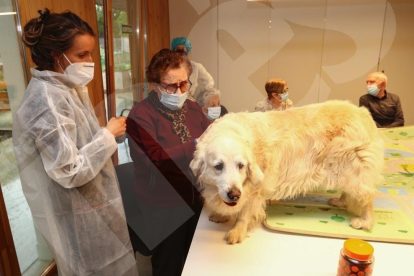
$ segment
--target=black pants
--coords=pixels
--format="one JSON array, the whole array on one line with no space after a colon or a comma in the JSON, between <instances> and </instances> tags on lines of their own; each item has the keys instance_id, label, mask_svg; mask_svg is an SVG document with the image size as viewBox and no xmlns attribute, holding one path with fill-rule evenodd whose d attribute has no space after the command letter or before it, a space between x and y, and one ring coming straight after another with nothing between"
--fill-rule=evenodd
<instances>
[{"instance_id":1,"label":"black pants","mask_svg":"<svg viewBox=\"0 0 414 276\"><path fill-rule=\"evenodd\" d=\"M152 264L153 276L177 276L181 275L182 271L198 221L202 208L202 202L198 202L193 205L189 206L194 214L189 215L187 212L180 209L176 210L173 208L150 208L141 204L139 208L140 214L132 221L128 221L131 240L135 252L137 251L146 256L152 255ZM168 234L164 234L162 230L164 230L176 222L180 225ZM188 219L183 222L184 217ZM159 234L155 234L158 230Z\"/></svg>"},{"instance_id":2,"label":"black pants","mask_svg":"<svg viewBox=\"0 0 414 276\"><path fill-rule=\"evenodd\" d=\"M134 251L146 256L152 255L153 276L161 276L165 275L170 276L181 275L184 263L186 259L203 205L200 199L190 206L151 207L142 203L136 198L134 189L132 183L134 183L134 167L133 163L126 163L116 167L118 177L131 241ZM194 191L195 199L199 199L198 191Z\"/></svg>"}]
</instances>

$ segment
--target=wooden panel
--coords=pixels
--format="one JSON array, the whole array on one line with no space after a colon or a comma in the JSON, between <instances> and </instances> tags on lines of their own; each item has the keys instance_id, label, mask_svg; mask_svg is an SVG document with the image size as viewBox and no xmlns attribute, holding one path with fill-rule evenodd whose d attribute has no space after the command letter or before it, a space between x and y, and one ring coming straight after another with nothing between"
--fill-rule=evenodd
<instances>
[{"instance_id":1,"label":"wooden panel","mask_svg":"<svg viewBox=\"0 0 414 276\"><path fill-rule=\"evenodd\" d=\"M140 57L141 49L139 46L139 37L142 32L136 33L138 32L134 32L129 35L129 44L131 49L130 54L131 71L132 91L133 101L138 103L139 99L138 93L139 91L139 86L137 85L140 81L141 78L140 73ZM132 27L133 31L134 31L140 28L140 22L142 17L139 13L137 16L137 11L140 12L140 7L141 1L137 0L127 0L127 6L128 22Z\"/></svg>"},{"instance_id":2,"label":"wooden panel","mask_svg":"<svg viewBox=\"0 0 414 276\"><path fill-rule=\"evenodd\" d=\"M170 48L169 15L168 0L160 0L156 1L146 0L146 7L147 15L146 13L147 25L147 30L148 52L148 56L150 61L155 53L164 48Z\"/></svg>"},{"instance_id":3,"label":"wooden panel","mask_svg":"<svg viewBox=\"0 0 414 276\"><path fill-rule=\"evenodd\" d=\"M5 205L1 188L0 189L0 275L9 276L17 276L21 275L16 252L9 223Z\"/></svg>"},{"instance_id":4,"label":"wooden panel","mask_svg":"<svg viewBox=\"0 0 414 276\"><path fill-rule=\"evenodd\" d=\"M57 1L47 0L18 0L18 6L21 17L21 24L22 28L31 19L39 16L38 11L39 9L43 10L46 7L53 12L59 13L68 10L72 11L79 16L91 26L97 36L98 32L97 19L94 0ZM100 64L100 55L98 38L96 35L95 40L95 49L93 55L93 59L95 62L95 72L94 79L88 84L89 94L90 98L95 110L95 113L101 126L106 125L105 107L102 77L102 70ZM27 54L29 67L33 67L34 65L30 55L30 50L26 47L26 52Z\"/></svg>"},{"instance_id":5,"label":"wooden panel","mask_svg":"<svg viewBox=\"0 0 414 276\"><path fill-rule=\"evenodd\" d=\"M39 276L57 276L58 274L56 262L54 262Z\"/></svg>"},{"instance_id":6,"label":"wooden panel","mask_svg":"<svg viewBox=\"0 0 414 276\"><path fill-rule=\"evenodd\" d=\"M112 1L103 1L104 24L105 57L106 77L107 75L106 81L107 93L108 119L116 116L116 109L115 88L114 65L114 54L113 22L113 18ZM118 155L116 151L112 157L113 162L115 166L118 164Z\"/></svg>"},{"instance_id":7,"label":"wooden panel","mask_svg":"<svg viewBox=\"0 0 414 276\"><path fill-rule=\"evenodd\" d=\"M144 63L145 58L144 47L144 33L143 29L144 23L143 21L144 17L143 1L139 0L140 17L139 24L140 28L139 35L139 50L140 48L139 58L140 62L139 63L140 71L139 76L139 80L138 84L140 88L139 89L138 101L142 101L144 99L144 95L143 86L146 75Z\"/></svg>"}]
</instances>

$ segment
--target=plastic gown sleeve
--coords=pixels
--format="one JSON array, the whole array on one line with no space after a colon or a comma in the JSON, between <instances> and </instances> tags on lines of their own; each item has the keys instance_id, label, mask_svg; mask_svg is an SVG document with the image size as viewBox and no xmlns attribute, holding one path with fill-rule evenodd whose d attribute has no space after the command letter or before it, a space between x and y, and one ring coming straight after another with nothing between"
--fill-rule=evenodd
<instances>
[{"instance_id":1,"label":"plastic gown sleeve","mask_svg":"<svg viewBox=\"0 0 414 276\"><path fill-rule=\"evenodd\" d=\"M199 63L197 64L198 68L198 79L202 82L200 83L202 91L213 88L214 86L214 80L212 76L210 75L202 64Z\"/></svg>"},{"instance_id":2,"label":"plastic gown sleeve","mask_svg":"<svg viewBox=\"0 0 414 276\"><path fill-rule=\"evenodd\" d=\"M36 116L38 119L33 125L30 130L36 139L35 142L40 154L45 170L49 177L67 189L81 186L92 180L99 172L108 161L117 148L117 144L113 135L105 128L100 129L93 137L89 143L78 149L76 145L77 136L82 134L77 132L76 124L70 115L70 105L65 105L64 108L55 107L49 103L49 108L44 110L43 114ZM56 110L64 110L69 113L69 116L62 115Z\"/></svg>"}]
</instances>

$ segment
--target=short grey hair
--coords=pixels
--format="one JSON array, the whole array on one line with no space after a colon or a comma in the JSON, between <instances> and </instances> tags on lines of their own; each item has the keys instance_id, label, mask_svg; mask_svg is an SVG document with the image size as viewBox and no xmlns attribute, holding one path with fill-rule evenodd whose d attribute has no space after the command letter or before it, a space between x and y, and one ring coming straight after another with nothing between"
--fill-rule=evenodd
<instances>
[{"instance_id":1,"label":"short grey hair","mask_svg":"<svg viewBox=\"0 0 414 276\"><path fill-rule=\"evenodd\" d=\"M218 96L219 98L221 97L221 93L218 89L212 88L211 88L199 93L196 99L196 101L201 107L205 107L206 102L207 104L208 99L212 97L213 96Z\"/></svg>"},{"instance_id":2,"label":"short grey hair","mask_svg":"<svg viewBox=\"0 0 414 276\"><path fill-rule=\"evenodd\" d=\"M387 83L387 77L384 73L380 72L373 72L375 73L371 73L369 76L375 77L375 78L385 82L386 85Z\"/></svg>"}]
</instances>

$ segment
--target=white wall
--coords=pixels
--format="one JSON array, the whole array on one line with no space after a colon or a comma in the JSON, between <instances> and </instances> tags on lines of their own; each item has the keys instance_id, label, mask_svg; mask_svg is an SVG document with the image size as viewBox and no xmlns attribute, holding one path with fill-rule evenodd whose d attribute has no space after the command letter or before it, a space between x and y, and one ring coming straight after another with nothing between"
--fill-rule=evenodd
<instances>
[{"instance_id":1,"label":"white wall","mask_svg":"<svg viewBox=\"0 0 414 276\"><path fill-rule=\"evenodd\" d=\"M330 99L347 99L357 105L360 96L366 92L365 78L369 73L379 70L385 70L389 80L387 90L400 96L407 125L414 125L414 110L410 101L410 80L414 59L414 1L390 0L316 0L264 1L254 2L243 0L169 0L170 20L170 37L187 36L193 44L193 50L189 57L195 61L202 63L215 79L216 85L222 92L222 103L231 111L253 110L255 104L266 96L264 88L265 82L271 78L281 78L287 81L292 101L298 106Z\"/></svg>"}]
</instances>

